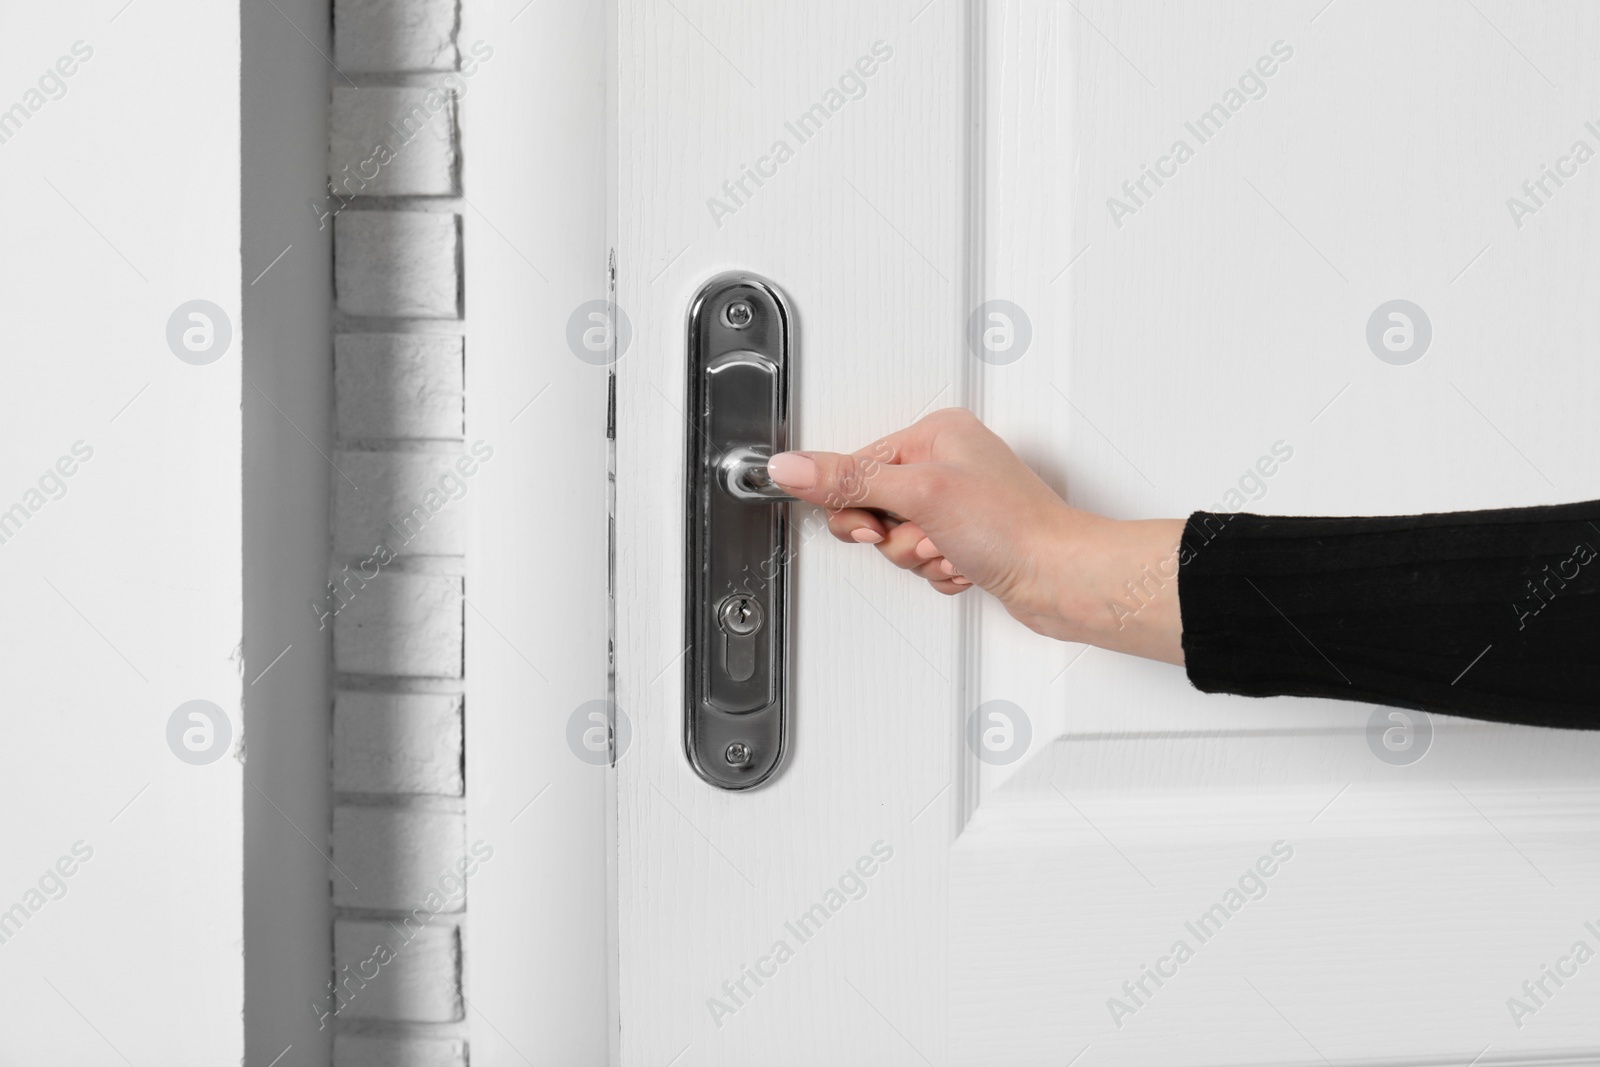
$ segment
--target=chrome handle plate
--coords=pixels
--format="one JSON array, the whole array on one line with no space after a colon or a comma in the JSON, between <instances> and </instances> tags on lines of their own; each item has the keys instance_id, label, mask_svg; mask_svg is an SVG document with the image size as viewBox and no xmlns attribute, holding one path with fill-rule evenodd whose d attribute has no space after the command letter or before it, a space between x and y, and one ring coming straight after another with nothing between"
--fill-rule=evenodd
<instances>
[{"instance_id":1,"label":"chrome handle plate","mask_svg":"<svg viewBox=\"0 0 1600 1067\"><path fill-rule=\"evenodd\" d=\"M782 294L768 281L748 273L727 273L707 281L690 305L688 323L685 621L686 626L684 741L689 764L711 785L730 790L748 789L770 778L784 757L787 735L789 553L789 498L765 476L765 458L788 447L789 371L795 335L795 320Z\"/></svg>"}]
</instances>

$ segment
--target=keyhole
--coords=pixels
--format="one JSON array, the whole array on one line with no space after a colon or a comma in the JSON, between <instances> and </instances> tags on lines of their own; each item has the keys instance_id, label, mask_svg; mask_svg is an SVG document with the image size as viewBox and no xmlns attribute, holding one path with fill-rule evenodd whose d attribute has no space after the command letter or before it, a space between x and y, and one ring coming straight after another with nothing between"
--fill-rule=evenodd
<instances>
[{"instance_id":1,"label":"keyhole","mask_svg":"<svg viewBox=\"0 0 1600 1067\"><path fill-rule=\"evenodd\" d=\"M759 603L752 597L746 594L735 594L724 601L718 612L719 623L727 634L737 637L745 637L753 634L760 629L762 622L762 613Z\"/></svg>"}]
</instances>

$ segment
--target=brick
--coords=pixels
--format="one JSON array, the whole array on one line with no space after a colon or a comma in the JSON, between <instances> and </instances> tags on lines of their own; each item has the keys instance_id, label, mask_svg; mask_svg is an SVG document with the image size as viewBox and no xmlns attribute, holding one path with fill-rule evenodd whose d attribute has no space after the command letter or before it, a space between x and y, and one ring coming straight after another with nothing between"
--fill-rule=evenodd
<instances>
[{"instance_id":1,"label":"brick","mask_svg":"<svg viewBox=\"0 0 1600 1067\"><path fill-rule=\"evenodd\" d=\"M350 1034L335 1034L333 1051L333 1067L467 1067L466 1046L465 1041L404 1037L385 1037Z\"/></svg>"},{"instance_id":2,"label":"brick","mask_svg":"<svg viewBox=\"0 0 1600 1067\"><path fill-rule=\"evenodd\" d=\"M383 571L353 594L334 618L334 654L336 670L347 673L449 678L462 677L463 616L462 585L460 577Z\"/></svg>"},{"instance_id":3,"label":"brick","mask_svg":"<svg viewBox=\"0 0 1600 1067\"><path fill-rule=\"evenodd\" d=\"M455 100L445 88L336 87L332 99L328 172L336 192L344 199L357 195L447 195L455 192L457 166Z\"/></svg>"},{"instance_id":4,"label":"brick","mask_svg":"<svg viewBox=\"0 0 1600 1067\"><path fill-rule=\"evenodd\" d=\"M384 211L345 211L335 217L335 279L339 311L356 316L410 318L459 318L458 231L457 216L444 212Z\"/></svg>"},{"instance_id":5,"label":"brick","mask_svg":"<svg viewBox=\"0 0 1600 1067\"><path fill-rule=\"evenodd\" d=\"M335 698L333 752L333 787L338 792L424 794L459 796L463 794L462 749L463 744L462 701L459 694L415 694L340 691Z\"/></svg>"},{"instance_id":6,"label":"brick","mask_svg":"<svg viewBox=\"0 0 1600 1067\"><path fill-rule=\"evenodd\" d=\"M470 489L470 480L456 469L457 454L449 453L339 451L333 459L341 475L334 478L333 544L336 569L345 563L371 558L380 541L399 556L456 555L463 553L465 512L459 502ZM382 571L383 555L364 572Z\"/></svg>"},{"instance_id":7,"label":"brick","mask_svg":"<svg viewBox=\"0 0 1600 1067\"><path fill-rule=\"evenodd\" d=\"M397 808L343 805L335 808L333 821L334 903L338 906L388 909L408 912L420 908L433 912L456 912L464 908L466 892L462 874L465 855L465 816L459 813Z\"/></svg>"},{"instance_id":8,"label":"brick","mask_svg":"<svg viewBox=\"0 0 1600 1067\"><path fill-rule=\"evenodd\" d=\"M335 336L336 423L339 437L344 440L384 438L461 439L464 433L463 338L459 336L372 333Z\"/></svg>"},{"instance_id":9,"label":"brick","mask_svg":"<svg viewBox=\"0 0 1600 1067\"><path fill-rule=\"evenodd\" d=\"M463 1018L460 985L460 933L454 925L437 920L427 925L406 925L399 921L341 920L335 921L335 987L342 1005L338 1013L339 1020L374 1019L426 1022L453 1022Z\"/></svg>"},{"instance_id":10,"label":"brick","mask_svg":"<svg viewBox=\"0 0 1600 1067\"><path fill-rule=\"evenodd\" d=\"M335 64L344 72L442 71L455 69L460 59L455 40L457 17L455 0L336 0L334 7Z\"/></svg>"}]
</instances>

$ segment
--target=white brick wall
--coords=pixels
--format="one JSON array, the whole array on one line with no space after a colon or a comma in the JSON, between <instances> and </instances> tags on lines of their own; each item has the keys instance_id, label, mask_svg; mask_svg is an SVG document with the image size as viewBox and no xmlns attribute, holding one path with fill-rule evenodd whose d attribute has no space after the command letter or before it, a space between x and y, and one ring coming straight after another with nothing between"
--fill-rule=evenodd
<instances>
[{"instance_id":1,"label":"white brick wall","mask_svg":"<svg viewBox=\"0 0 1600 1067\"><path fill-rule=\"evenodd\" d=\"M347 805L335 809L333 840L337 870L333 883L336 907L378 909L407 913L422 907L432 914L460 912L465 906L459 882L465 859L464 822L459 813Z\"/></svg>"},{"instance_id":2,"label":"white brick wall","mask_svg":"<svg viewBox=\"0 0 1600 1067\"><path fill-rule=\"evenodd\" d=\"M328 175L343 195L451 195L455 192L456 144L455 108L449 94L434 87L375 87L355 88L336 86L333 91Z\"/></svg>"},{"instance_id":3,"label":"white brick wall","mask_svg":"<svg viewBox=\"0 0 1600 1067\"><path fill-rule=\"evenodd\" d=\"M407 1020L426 1023L454 1022L462 1019L460 938L457 926L446 924L404 926L401 920L338 920L335 924L335 978L337 993L343 1005L338 1017L342 1024L357 1020Z\"/></svg>"},{"instance_id":4,"label":"white brick wall","mask_svg":"<svg viewBox=\"0 0 1600 1067\"><path fill-rule=\"evenodd\" d=\"M346 334L335 337L335 417L341 441L348 443L369 439L407 438L418 439L460 439L463 432L463 339L459 336L411 334Z\"/></svg>"},{"instance_id":5,"label":"white brick wall","mask_svg":"<svg viewBox=\"0 0 1600 1067\"><path fill-rule=\"evenodd\" d=\"M342 211L335 219L335 281L338 310L350 316L369 317L455 319L459 314L458 221L454 213L419 211L372 211L353 207Z\"/></svg>"},{"instance_id":6,"label":"white brick wall","mask_svg":"<svg viewBox=\"0 0 1600 1067\"><path fill-rule=\"evenodd\" d=\"M463 1041L405 1038L377 1037L352 1034L337 1034L334 1043L334 1061L345 1067L467 1067L466 1047Z\"/></svg>"},{"instance_id":7,"label":"white brick wall","mask_svg":"<svg viewBox=\"0 0 1600 1067\"><path fill-rule=\"evenodd\" d=\"M462 582L458 576L407 573L392 568L381 572L357 591L334 619L334 658L336 671L345 674L423 678L461 679L463 649Z\"/></svg>"},{"instance_id":8,"label":"white brick wall","mask_svg":"<svg viewBox=\"0 0 1600 1067\"><path fill-rule=\"evenodd\" d=\"M470 1056L461 988L464 917L468 903L463 767L463 563L466 497L476 459L463 460L464 391L457 100L444 88L459 66L456 0L335 0L335 63L350 80L332 90L328 159L335 255L335 484L329 595L316 611L331 629L337 682L333 721L334 986L334 1067L466 1067Z\"/></svg>"},{"instance_id":9,"label":"white brick wall","mask_svg":"<svg viewBox=\"0 0 1600 1067\"><path fill-rule=\"evenodd\" d=\"M334 716L333 779L335 792L350 794L398 794L461 796L463 792L462 747L462 700L458 693L341 692L336 694Z\"/></svg>"},{"instance_id":10,"label":"white brick wall","mask_svg":"<svg viewBox=\"0 0 1600 1067\"><path fill-rule=\"evenodd\" d=\"M463 509L455 505L469 485L455 470L457 453L402 451L338 451L333 460L342 475L334 481L334 550L336 559L366 558L381 541L402 556L435 555L459 556L463 550Z\"/></svg>"},{"instance_id":11,"label":"white brick wall","mask_svg":"<svg viewBox=\"0 0 1600 1067\"><path fill-rule=\"evenodd\" d=\"M455 70L460 59L455 40L457 14L455 0L337 0L335 7L335 65L347 74Z\"/></svg>"}]
</instances>

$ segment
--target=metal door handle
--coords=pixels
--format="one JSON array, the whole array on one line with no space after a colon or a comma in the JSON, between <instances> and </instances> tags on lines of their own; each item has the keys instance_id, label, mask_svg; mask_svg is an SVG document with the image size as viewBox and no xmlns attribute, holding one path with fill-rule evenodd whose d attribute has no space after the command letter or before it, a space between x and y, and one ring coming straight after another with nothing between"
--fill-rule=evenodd
<instances>
[{"instance_id":1,"label":"metal door handle","mask_svg":"<svg viewBox=\"0 0 1600 1067\"><path fill-rule=\"evenodd\" d=\"M762 447L729 448L718 465L718 471L723 488L733 497L752 502L794 502L797 498L785 492L772 481L767 471L767 462L771 455L770 450Z\"/></svg>"},{"instance_id":2,"label":"metal door handle","mask_svg":"<svg viewBox=\"0 0 1600 1067\"><path fill-rule=\"evenodd\" d=\"M784 757L787 735L789 556L789 496L766 475L766 459L787 447L790 369L796 323L784 297L772 284L753 274L727 273L707 281L690 304L687 335L686 519L684 717L684 749L694 771L712 785L733 790L750 788L770 778Z\"/></svg>"}]
</instances>

